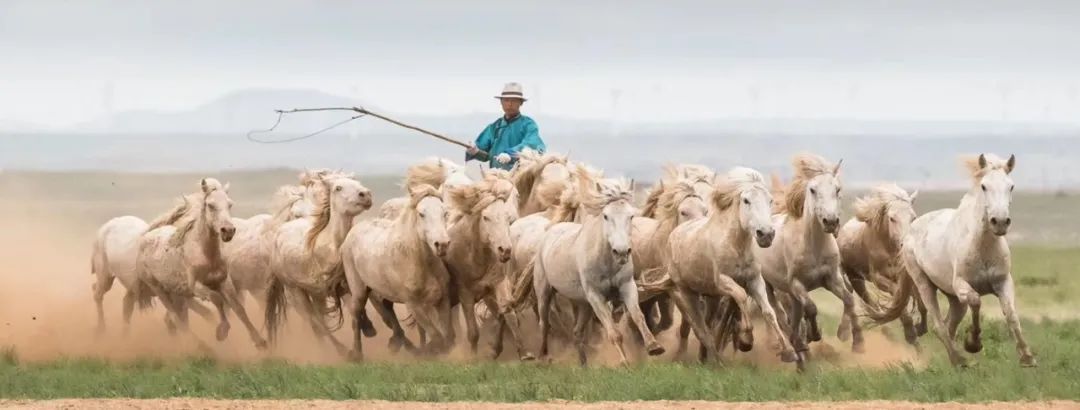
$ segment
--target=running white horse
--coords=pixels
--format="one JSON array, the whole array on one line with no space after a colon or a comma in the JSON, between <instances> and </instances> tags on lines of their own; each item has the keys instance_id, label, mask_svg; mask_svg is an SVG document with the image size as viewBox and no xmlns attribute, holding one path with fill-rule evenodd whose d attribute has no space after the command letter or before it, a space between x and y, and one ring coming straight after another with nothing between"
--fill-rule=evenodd
<instances>
[{"instance_id":1,"label":"running white horse","mask_svg":"<svg viewBox=\"0 0 1080 410\"><path fill-rule=\"evenodd\" d=\"M934 323L934 331L945 346L952 365L965 366L967 360L958 353L955 342L956 329L969 307L972 311L972 324L964 349L974 354L982 349L980 321L981 295L994 294L999 298L1003 313L1014 338L1021 366L1036 366L1036 360L1023 335L1015 303L1014 285L1011 273L1011 252L1005 237L1011 225L1010 208L1014 184L1009 175L1015 168L1015 156L1005 160L993 154L984 154L964 161L972 177L972 185L956 209L942 209L925 214L914 221L904 238L901 255L907 275L901 278L898 291L888 311L874 317L879 323L895 320L908 306L911 298L917 297L925 304ZM936 296L939 289L951 303L947 323L942 320Z\"/></svg>"},{"instance_id":2,"label":"running white horse","mask_svg":"<svg viewBox=\"0 0 1080 410\"><path fill-rule=\"evenodd\" d=\"M322 187L321 178L329 174L329 169L303 171L299 177L301 185L288 185L280 187L273 196L270 207L270 214L260 214L246 219L233 217L232 221L237 230L233 239L223 245L223 252L227 265L229 279L236 294L227 293L225 297L232 297L242 302L245 294L252 296L260 307L259 311L263 311L265 306L265 294L271 277L269 269L271 242L278 228L285 223L297 219L309 217L314 211L316 191Z\"/></svg>"},{"instance_id":3,"label":"running white horse","mask_svg":"<svg viewBox=\"0 0 1080 410\"><path fill-rule=\"evenodd\" d=\"M918 191L910 194L895 184L882 184L873 188L868 195L859 198L854 205L855 216L842 226L837 236L838 245L841 253L841 268L855 292L866 305L874 309L880 308L878 301L865 285L869 281L886 294L893 294L902 273L899 256L902 238L917 215L913 207ZM900 318L903 325L906 340L913 345L918 336L926 332L926 310L921 308L922 322L916 326L911 316L905 312ZM850 327L850 319L843 315L838 336L844 335L843 330Z\"/></svg>"},{"instance_id":4,"label":"running white horse","mask_svg":"<svg viewBox=\"0 0 1080 410\"><path fill-rule=\"evenodd\" d=\"M514 299L520 302L527 298L530 278L532 291L536 296L542 340L539 355L548 358L549 314L553 297L557 293L573 302L575 313L574 329L580 364L586 364L586 344L588 326L594 317L600 320L609 341L618 349L621 363L626 364L627 358L622 345L622 336L613 319L610 303L622 303L646 344L646 351L651 355L663 354L664 350L647 327L638 304L638 293L631 256L631 235L632 219L637 212L633 205L633 183L619 180L590 180L583 171L579 177L578 190L585 213L582 223L558 223L546 231L538 254L516 286Z\"/></svg>"},{"instance_id":5,"label":"running white horse","mask_svg":"<svg viewBox=\"0 0 1080 410\"><path fill-rule=\"evenodd\" d=\"M833 165L820 156L809 154L801 154L794 157L792 162L796 177L784 191L783 203L773 221L777 234L772 246L768 248L755 248L756 257L762 266L762 275L775 291L790 295L789 338L799 353L798 367L803 368L807 349L801 330L804 316L810 326L809 339L814 342L821 338L816 319L817 309L807 292L823 286L843 301L845 315L851 323L852 351L862 352L864 348L862 331L856 317L854 296L846 287L840 268L840 256L834 233L839 229L839 216L841 185L838 176L840 163Z\"/></svg>"},{"instance_id":6,"label":"running white horse","mask_svg":"<svg viewBox=\"0 0 1080 410\"><path fill-rule=\"evenodd\" d=\"M279 228L271 244L270 283L268 287L265 317L266 328L272 342L275 338L285 315L286 300L285 291L289 291L289 300L297 305L297 310L308 322L317 337L328 339L341 355L346 355L349 350L332 335L331 327L324 320L330 312L325 305L328 299L338 301L343 290L340 247L353 225L354 218L371 207L373 198L370 190L349 174L333 174L322 177L315 212L311 217L298 219L286 223ZM375 333L365 316L366 325L362 332L369 337Z\"/></svg>"},{"instance_id":7,"label":"running white horse","mask_svg":"<svg viewBox=\"0 0 1080 410\"><path fill-rule=\"evenodd\" d=\"M495 170L486 172L482 181L470 185L451 188L448 193L453 216L447 233L456 240L451 242L445 262L458 294L458 300L465 318L467 335L472 353L476 353L479 335L475 313L475 305L477 301L483 302L490 311L498 313L495 288L503 281L505 271L501 265L509 262L513 251L508 227L517 219L516 191L506 171ZM510 325L519 354L524 359L529 355L523 345L517 327L515 316ZM507 327L507 315L497 314L497 333L501 334ZM502 345L497 343L494 347L494 358L501 354Z\"/></svg>"},{"instance_id":8,"label":"running white horse","mask_svg":"<svg viewBox=\"0 0 1080 410\"><path fill-rule=\"evenodd\" d=\"M670 294L706 350L719 363L720 358L717 340L701 312L701 295L708 299L727 296L735 301L742 315L739 332L739 341L746 351L753 343L752 326L749 315L749 299L754 298L776 339L780 341L780 358L786 362L796 360L796 355L780 327L775 311L770 303L754 249L774 246L775 229L772 223L770 208L772 199L761 173L748 168L736 167L718 181L710 197L711 208L709 216L680 225L670 235L671 256L668 262L668 270L673 287Z\"/></svg>"},{"instance_id":9,"label":"running white horse","mask_svg":"<svg viewBox=\"0 0 1080 410\"><path fill-rule=\"evenodd\" d=\"M409 203L394 220L377 218L360 222L349 233L341 247L344 270L350 293L347 305L354 318L354 346L351 356L354 360L362 359L361 323L369 296L377 301L373 304L386 321L393 310L383 302L405 304L420 327L433 339L428 346L434 353L450 347L453 338L450 322L450 305L449 274L442 258L446 257L450 242L446 227L448 212L442 201L442 194L431 185L421 185L413 187ZM401 329L398 325L394 330L397 338Z\"/></svg>"},{"instance_id":10,"label":"running white horse","mask_svg":"<svg viewBox=\"0 0 1080 410\"><path fill-rule=\"evenodd\" d=\"M222 244L231 240L236 232L229 215L233 204L227 193L229 187L212 178L206 178L200 182L200 192L186 196L182 215L173 225L151 226L149 231L139 238L136 265L137 276L165 306L169 313L167 324L177 325L186 332L190 332L188 325L188 305L192 296L210 300L218 310L220 319L216 334L218 340L223 340L227 336L229 328L226 312L226 304L231 307L245 325L254 344L260 348L265 347L265 342L251 323L242 307L225 298L223 288L228 286L226 265L221 252Z\"/></svg>"}]
</instances>

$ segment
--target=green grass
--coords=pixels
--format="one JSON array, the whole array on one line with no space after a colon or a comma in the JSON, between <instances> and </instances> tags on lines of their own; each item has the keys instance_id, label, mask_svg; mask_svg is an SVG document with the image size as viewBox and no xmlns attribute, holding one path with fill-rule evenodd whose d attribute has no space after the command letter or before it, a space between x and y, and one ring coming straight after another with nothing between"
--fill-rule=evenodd
<instances>
[{"instance_id":1,"label":"green grass","mask_svg":"<svg viewBox=\"0 0 1080 410\"><path fill-rule=\"evenodd\" d=\"M988 322L984 334L985 349L971 369L954 369L945 362L938 342L928 337L923 339L930 362L924 369L900 363L885 369L840 368L821 358L804 374L796 374L792 369L735 365L723 368L660 361L628 368L581 368L574 366L507 363L464 364L432 362L405 364L376 363L332 366L303 366L273 360L252 364L223 364L207 358L172 361L149 359L117 364L94 359L67 359L42 363L20 363L9 353L0 362L0 397L23 399L132 397L136 398L191 397L246 399L371 399L425 401L454 401L473 400L511 402L563 399L580 401L690 399L737 401L796 400L867 400L960 401L1080 399L1080 344L1080 321L1025 323L1028 337L1041 363L1037 369L1020 369L1011 339L1002 322Z\"/></svg>"}]
</instances>

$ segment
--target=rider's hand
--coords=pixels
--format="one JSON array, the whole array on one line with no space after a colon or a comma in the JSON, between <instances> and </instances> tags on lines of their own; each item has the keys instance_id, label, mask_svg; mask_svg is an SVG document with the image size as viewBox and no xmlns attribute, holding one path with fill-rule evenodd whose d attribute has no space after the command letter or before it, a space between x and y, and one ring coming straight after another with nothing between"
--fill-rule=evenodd
<instances>
[{"instance_id":1,"label":"rider's hand","mask_svg":"<svg viewBox=\"0 0 1080 410\"><path fill-rule=\"evenodd\" d=\"M479 150L476 146L477 145L470 144L467 148L467 154L470 155L476 155Z\"/></svg>"},{"instance_id":2,"label":"rider's hand","mask_svg":"<svg viewBox=\"0 0 1080 410\"><path fill-rule=\"evenodd\" d=\"M506 164L510 162L511 161L511 157L507 154L506 153L502 153L497 156L496 157L496 161L497 161L501 164Z\"/></svg>"}]
</instances>

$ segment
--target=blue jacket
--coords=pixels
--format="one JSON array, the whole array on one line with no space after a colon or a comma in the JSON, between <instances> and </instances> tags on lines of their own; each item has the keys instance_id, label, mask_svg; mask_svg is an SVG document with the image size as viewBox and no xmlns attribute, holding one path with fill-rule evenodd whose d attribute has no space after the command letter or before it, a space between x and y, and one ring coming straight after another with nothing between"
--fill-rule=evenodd
<instances>
[{"instance_id":1,"label":"blue jacket","mask_svg":"<svg viewBox=\"0 0 1080 410\"><path fill-rule=\"evenodd\" d=\"M525 148L530 148L541 153L545 151L546 147L539 135L537 126L533 119L524 115L519 115L509 121L502 117L486 127L478 136L475 141L477 148L489 153L489 167L510 170L517 161L518 153ZM495 157L503 153L510 155L512 159L508 164L500 164ZM476 159L475 156L466 154L466 161Z\"/></svg>"}]
</instances>

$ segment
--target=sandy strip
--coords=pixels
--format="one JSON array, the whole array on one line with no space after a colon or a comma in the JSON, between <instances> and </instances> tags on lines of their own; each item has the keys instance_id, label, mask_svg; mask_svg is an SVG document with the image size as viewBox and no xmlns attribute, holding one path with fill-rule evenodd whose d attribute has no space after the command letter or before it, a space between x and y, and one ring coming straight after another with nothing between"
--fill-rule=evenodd
<instances>
[{"instance_id":1,"label":"sandy strip","mask_svg":"<svg viewBox=\"0 0 1080 410\"><path fill-rule=\"evenodd\" d=\"M358 401L300 400L228 400L196 399L154 399L148 400L126 399L65 399L61 400L33 401L0 400L0 409L142 409L146 408L161 409L267 409L290 408L319 409L352 409L356 408L405 410L422 409L482 409L486 410L505 409L533 409L566 408L585 410L644 409L747 409L754 410L777 409L946 409L950 410L991 408L996 409L1080 409L1080 402L1069 401L1021 402L997 402L977 404L955 403L922 403L898 401L832 402L786 402L736 403L697 401L598 402L590 403L563 401L518 404L475 402L426 403L416 402Z\"/></svg>"}]
</instances>

